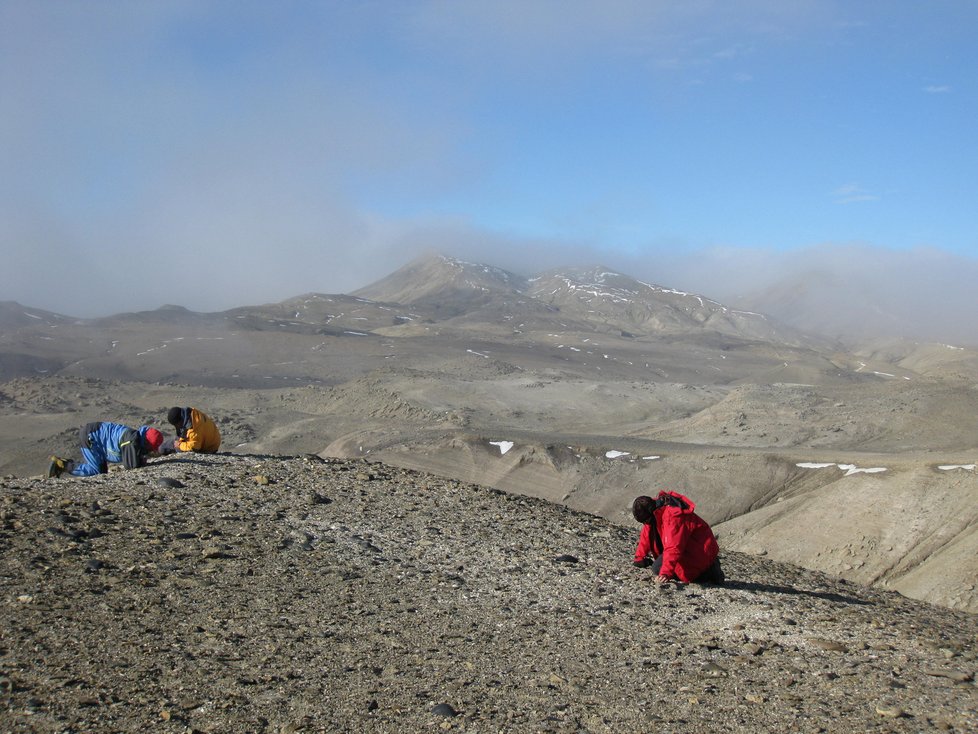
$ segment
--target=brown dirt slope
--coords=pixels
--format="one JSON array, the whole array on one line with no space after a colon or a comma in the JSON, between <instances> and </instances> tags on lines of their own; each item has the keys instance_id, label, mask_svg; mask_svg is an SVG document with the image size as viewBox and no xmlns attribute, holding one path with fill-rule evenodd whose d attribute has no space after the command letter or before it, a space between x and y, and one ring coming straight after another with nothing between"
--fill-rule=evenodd
<instances>
[{"instance_id":1,"label":"brown dirt slope","mask_svg":"<svg viewBox=\"0 0 978 734\"><path fill-rule=\"evenodd\" d=\"M2 480L0 490L0 729L11 732L219 731L224 732L395 732L445 729L476 732L755 731L914 732L931 730L974 731L978 725L975 642L978 618L853 585L820 574L732 552L723 555L729 581L725 587L652 587L645 571L629 565L636 530L546 502L365 461L322 462L307 458L219 455L160 459L144 469L83 480Z\"/></svg>"}]
</instances>

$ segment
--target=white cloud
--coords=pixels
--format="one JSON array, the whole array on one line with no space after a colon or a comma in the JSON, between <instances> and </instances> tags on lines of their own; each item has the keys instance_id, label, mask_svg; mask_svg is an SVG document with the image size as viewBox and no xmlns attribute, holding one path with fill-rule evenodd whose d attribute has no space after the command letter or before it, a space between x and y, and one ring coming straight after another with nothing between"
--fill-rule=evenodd
<instances>
[{"instance_id":1,"label":"white cloud","mask_svg":"<svg viewBox=\"0 0 978 734\"><path fill-rule=\"evenodd\" d=\"M943 94L950 93L952 90L951 86L947 85L930 85L924 87L923 90L925 93L932 94Z\"/></svg>"},{"instance_id":2,"label":"white cloud","mask_svg":"<svg viewBox=\"0 0 978 734\"><path fill-rule=\"evenodd\" d=\"M731 60L749 54L754 50L753 45L747 44L734 44L718 51L713 54L714 58L726 60Z\"/></svg>"},{"instance_id":3,"label":"white cloud","mask_svg":"<svg viewBox=\"0 0 978 734\"><path fill-rule=\"evenodd\" d=\"M978 311L978 293L972 285L978 278L978 259L927 247L901 250L855 243L830 243L780 252L757 248L712 248L672 259L654 272L644 273L639 262L626 272L712 297L729 304L759 311L790 321L800 313L808 315L798 326L828 334L882 334L954 344L978 345L978 325L972 315Z\"/></svg>"},{"instance_id":4,"label":"white cloud","mask_svg":"<svg viewBox=\"0 0 978 734\"><path fill-rule=\"evenodd\" d=\"M862 202L879 201L881 197L868 191L861 187L858 183L850 182L839 187L830 193L836 204L848 204Z\"/></svg>"},{"instance_id":5,"label":"white cloud","mask_svg":"<svg viewBox=\"0 0 978 734\"><path fill-rule=\"evenodd\" d=\"M198 311L287 298L306 291L349 292L383 276L430 248L529 274L560 265L599 262L668 286L688 288L687 274L709 284L708 261L683 264L667 246L637 241L635 258L589 243L584 226L563 228L569 239L536 239L488 231L439 201L483 176L497 161L480 161L478 107L469 104L486 83L509 94L530 73L573 84L576 70L604 59L625 57L629 67L703 86L721 76L749 82L750 74L732 75L745 56L762 56L767 43L816 34L835 13L814 0L770 0L663 2L659 0L414 0L402 3L295 3L292 12L267 4L170 0L165 3L0 3L0 227L0 296L82 317L176 302ZM878 195L850 182L830 194L839 205L880 200ZM390 205L383 216L374 211L404 191L433 204L430 211ZM768 267L771 253L750 254L741 249L730 259ZM717 284L731 271L719 260ZM950 86L931 86L927 93L950 93Z\"/></svg>"},{"instance_id":6,"label":"white cloud","mask_svg":"<svg viewBox=\"0 0 978 734\"><path fill-rule=\"evenodd\" d=\"M563 67L613 55L648 58L657 69L683 69L721 61L729 61L752 52L760 39L783 40L833 24L829 14L815 0L797 0L789 4L775 0L742 0L736 4L715 0L675 3L647 0L522 0L433 0L418 4L408 19L419 43L438 46L475 57L483 57L489 50L496 63L522 65L524 74L534 70L525 66L529 62Z\"/></svg>"}]
</instances>

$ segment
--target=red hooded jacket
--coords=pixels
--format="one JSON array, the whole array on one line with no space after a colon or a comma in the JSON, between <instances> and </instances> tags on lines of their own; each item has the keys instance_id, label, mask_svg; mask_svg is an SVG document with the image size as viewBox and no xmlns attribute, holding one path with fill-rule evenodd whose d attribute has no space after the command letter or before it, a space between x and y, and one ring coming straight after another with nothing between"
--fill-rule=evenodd
<instances>
[{"instance_id":1,"label":"red hooded jacket","mask_svg":"<svg viewBox=\"0 0 978 734\"><path fill-rule=\"evenodd\" d=\"M677 579L685 583L693 582L709 568L718 555L719 548L710 526L695 513L695 504L688 498L673 491L661 491L656 499L669 495L685 503L685 508L666 504L654 511L655 524L661 544L657 542L650 523L643 524L634 560L639 562L650 556L657 559L661 554L663 560L659 575Z\"/></svg>"}]
</instances>

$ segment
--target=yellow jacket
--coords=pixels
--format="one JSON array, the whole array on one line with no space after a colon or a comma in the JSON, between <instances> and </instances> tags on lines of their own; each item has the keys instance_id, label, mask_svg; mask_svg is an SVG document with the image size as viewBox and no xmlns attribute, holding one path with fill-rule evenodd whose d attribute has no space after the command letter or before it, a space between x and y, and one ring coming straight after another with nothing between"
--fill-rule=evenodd
<instances>
[{"instance_id":1,"label":"yellow jacket","mask_svg":"<svg viewBox=\"0 0 978 734\"><path fill-rule=\"evenodd\" d=\"M179 451L191 451L207 453L215 453L219 450L221 442L220 432L211 418L201 411L195 408L191 408L191 426L187 428L185 436L178 436L174 443L174 447Z\"/></svg>"}]
</instances>

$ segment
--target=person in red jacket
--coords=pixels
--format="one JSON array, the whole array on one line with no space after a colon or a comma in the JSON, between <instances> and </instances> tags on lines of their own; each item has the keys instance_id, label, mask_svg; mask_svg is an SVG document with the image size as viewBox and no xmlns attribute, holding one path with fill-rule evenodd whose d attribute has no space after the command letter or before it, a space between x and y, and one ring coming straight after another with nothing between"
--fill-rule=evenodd
<instances>
[{"instance_id":1,"label":"person in red jacket","mask_svg":"<svg viewBox=\"0 0 978 734\"><path fill-rule=\"evenodd\" d=\"M655 583L663 583L674 580L684 583L696 582L722 584L724 577L718 560L719 548L710 526L695 513L695 505L688 497L672 491L661 491L657 497L640 496L633 501L632 509L634 518L643 525L634 559L635 566L650 567L656 574Z\"/></svg>"}]
</instances>

